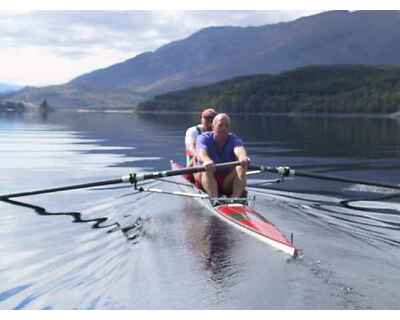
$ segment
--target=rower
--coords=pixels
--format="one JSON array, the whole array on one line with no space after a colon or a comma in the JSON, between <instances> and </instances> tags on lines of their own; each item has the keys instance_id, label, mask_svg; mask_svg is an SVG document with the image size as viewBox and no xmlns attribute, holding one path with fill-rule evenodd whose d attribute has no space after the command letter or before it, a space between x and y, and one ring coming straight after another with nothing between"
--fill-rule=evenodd
<instances>
[{"instance_id":1,"label":"rower","mask_svg":"<svg viewBox=\"0 0 400 320\"><path fill-rule=\"evenodd\" d=\"M217 113L214 108L208 107L201 112L201 123L195 126L191 127L187 129L185 137L186 157L186 166L191 167L195 165L196 140L199 135L205 132L212 130L212 122Z\"/></svg>"},{"instance_id":2,"label":"rower","mask_svg":"<svg viewBox=\"0 0 400 320\"><path fill-rule=\"evenodd\" d=\"M224 113L216 115L212 123L212 131L204 133L198 136L196 144L196 153L199 164L204 165L207 171L195 174L196 182L207 192L210 197L217 198L220 193L235 198L240 198L246 193L245 188L247 183L246 174L249 161L246 150L241 139L235 134L230 132L231 122L230 117ZM225 162L236 161L240 161L241 165L234 168L227 168L220 171L216 171L215 164Z\"/></svg>"}]
</instances>

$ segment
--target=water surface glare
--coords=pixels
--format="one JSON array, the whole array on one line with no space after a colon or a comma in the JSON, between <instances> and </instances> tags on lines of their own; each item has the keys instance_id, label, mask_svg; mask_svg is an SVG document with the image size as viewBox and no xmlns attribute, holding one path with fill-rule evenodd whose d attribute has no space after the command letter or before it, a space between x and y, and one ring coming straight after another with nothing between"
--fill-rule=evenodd
<instances>
[{"instance_id":1,"label":"water surface glare","mask_svg":"<svg viewBox=\"0 0 400 320\"><path fill-rule=\"evenodd\" d=\"M292 259L226 224L190 199L135 191L131 185L109 186L18 198L0 201L0 309L383 309L398 309L400 296L400 193L394 190L295 177L275 185L263 185L263 179L277 178L271 175L253 176L249 179L250 191L256 195L255 208L289 237L293 233L295 245L303 252L298 259ZM152 115L81 113L51 113L45 118L28 115L0 115L0 194L117 178L128 173L168 169L169 159L183 161L183 136L186 128L198 119L192 115ZM300 170L399 185L400 125L395 119L360 119L233 116L233 128L244 140L253 162L266 165L291 165ZM177 186L160 181L151 181L146 186L173 191Z\"/></svg>"}]
</instances>

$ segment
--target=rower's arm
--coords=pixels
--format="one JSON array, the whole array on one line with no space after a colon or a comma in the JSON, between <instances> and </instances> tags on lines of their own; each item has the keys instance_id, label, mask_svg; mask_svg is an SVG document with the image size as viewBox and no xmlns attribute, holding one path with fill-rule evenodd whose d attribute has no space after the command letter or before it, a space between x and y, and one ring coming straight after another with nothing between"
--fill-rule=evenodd
<instances>
[{"instance_id":1,"label":"rower's arm","mask_svg":"<svg viewBox=\"0 0 400 320\"><path fill-rule=\"evenodd\" d=\"M205 164L209 163L213 163L213 160L210 158L206 149L198 149L197 152L197 156L202 163Z\"/></svg>"},{"instance_id":2,"label":"rower's arm","mask_svg":"<svg viewBox=\"0 0 400 320\"><path fill-rule=\"evenodd\" d=\"M185 139L186 157L187 161L186 165L189 167L195 165L196 145L196 136L193 131L193 128L189 128L186 132Z\"/></svg>"},{"instance_id":3,"label":"rower's arm","mask_svg":"<svg viewBox=\"0 0 400 320\"><path fill-rule=\"evenodd\" d=\"M239 146L234 148L234 152L239 161L242 159L247 159L247 152L245 148L243 147L245 146Z\"/></svg>"},{"instance_id":4,"label":"rower's arm","mask_svg":"<svg viewBox=\"0 0 400 320\"><path fill-rule=\"evenodd\" d=\"M216 170L214 161L211 158L208 153L207 145L206 144L204 140L205 140L205 136L201 135L200 134L197 138L196 143L196 155L198 160L200 160L208 173L209 174L210 174Z\"/></svg>"},{"instance_id":5,"label":"rower's arm","mask_svg":"<svg viewBox=\"0 0 400 320\"><path fill-rule=\"evenodd\" d=\"M234 148L234 153L239 161L243 162L242 165L243 167L247 168L249 162L249 158L248 157L247 152L244 146L238 146Z\"/></svg>"},{"instance_id":6,"label":"rower's arm","mask_svg":"<svg viewBox=\"0 0 400 320\"><path fill-rule=\"evenodd\" d=\"M185 138L185 142L186 150L189 151L194 155L196 152L196 137L193 133L193 132L192 128L189 128L186 132Z\"/></svg>"},{"instance_id":7,"label":"rower's arm","mask_svg":"<svg viewBox=\"0 0 400 320\"><path fill-rule=\"evenodd\" d=\"M186 147L187 151L188 151L193 155L197 154L196 153L196 141L193 139L192 139L186 143Z\"/></svg>"}]
</instances>

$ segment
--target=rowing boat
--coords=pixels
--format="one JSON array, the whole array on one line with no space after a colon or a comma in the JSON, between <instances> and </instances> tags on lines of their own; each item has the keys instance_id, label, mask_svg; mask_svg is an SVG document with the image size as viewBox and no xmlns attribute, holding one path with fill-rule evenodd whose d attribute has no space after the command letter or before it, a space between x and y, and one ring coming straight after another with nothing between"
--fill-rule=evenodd
<instances>
[{"instance_id":1,"label":"rowing boat","mask_svg":"<svg viewBox=\"0 0 400 320\"><path fill-rule=\"evenodd\" d=\"M211 204L216 200L222 199L212 199L208 195L193 184L193 174L199 172L203 172L207 169L204 166L184 167L178 163L171 161L172 170L168 170L151 172L131 172L127 175L113 179L56 187L5 194L0 195L0 201L4 201L10 203L14 203L11 199L21 197L31 196L65 191L82 189L126 183L133 185L134 189L140 192L149 192L189 197L196 199L211 212L228 223L246 233L276 248L293 256L298 256L298 251L293 245L293 241L289 241L279 229L255 210L247 205L243 205L243 200L249 200L246 198L235 199L229 198L230 202L215 206ZM400 186L378 182L350 179L343 177L330 176L295 170L285 166L274 167L268 166L259 166L251 165L247 174L248 175L267 173L278 174L281 178L270 180L264 180L261 184L281 183L286 177L298 176L308 178L382 187L390 189L399 190ZM163 179L169 177L179 177L181 182L173 182L182 186L189 192L169 191L152 188L147 188L144 184L138 185L142 182L156 180L168 182L172 182L165 179ZM216 169L228 168L240 165L239 161L214 164Z\"/></svg>"},{"instance_id":2,"label":"rowing boat","mask_svg":"<svg viewBox=\"0 0 400 320\"><path fill-rule=\"evenodd\" d=\"M206 171L205 166L200 166L187 168L174 161L171 161L172 170L140 173L133 172L127 175L118 178L94 182L22 192L0 195L0 200L7 201L12 198L72 190L94 187L125 183L129 183L133 185L135 190L139 192L150 192L195 198L218 217L235 227L248 234L276 248L293 256L297 256L297 250L279 229L267 220L259 213L247 205L242 202L247 202L248 198L231 199L233 198L215 199L211 198L203 191L195 186L193 177L193 173ZM138 183L148 180L160 179L160 181L173 182L163 179L169 177L179 177L183 183L174 182L185 187L188 192L183 192L175 191L169 192L165 190L139 186ZM253 171L247 173L248 175L268 171L272 171L284 176L294 172L288 168L273 168L260 166ZM240 161L232 161L234 162L219 163L215 165L216 170L240 165ZM213 206L216 200L219 201L224 200L223 204ZM275 183L281 181L281 179L274 179Z\"/></svg>"},{"instance_id":3,"label":"rowing boat","mask_svg":"<svg viewBox=\"0 0 400 320\"><path fill-rule=\"evenodd\" d=\"M277 249L286 253L292 256L296 256L298 251L282 232L273 224L266 219L259 213L255 210L247 205L233 201L233 203L222 204L215 206L212 205L212 200L204 191L200 189L193 183L194 179L191 173L186 174L174 177L180 182L180 187L183 188L187 195L191 194L195 195L194 198L212 213L234 227ZM180 164L171 160L171 170L179 170L185 168Z\"/></svg>"}]
</instances>

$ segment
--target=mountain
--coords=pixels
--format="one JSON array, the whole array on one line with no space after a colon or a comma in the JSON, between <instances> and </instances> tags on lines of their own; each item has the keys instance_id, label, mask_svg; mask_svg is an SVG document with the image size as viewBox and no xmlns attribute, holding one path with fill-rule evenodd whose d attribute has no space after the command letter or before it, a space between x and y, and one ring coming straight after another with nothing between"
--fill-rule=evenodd
<instances>
[{"instance_id":1,"label":"mountain","mask_svg":"<svg viewBox=\"0 0 400 320\"><path fill-rule=\"evenodd\" d=\"M60 85L43 87L27 87L12 96L7 96L7 100L27 102L39 106L45 99L52 108L85 108L108 109L112 108L125 109L131 109L141 101L142 101L149 97L143 94L138 94L132 90L128 89L111 89L105 90L100 88L87 87L82 85L78 86L68 83L64 85Z\"/></svg>"},{"instance_id":2,"label":"mountain","mask_svg":"<svg viewBox=\"0 0 400 320\"><path fill-rule=\"evenodd\" d=\"M314 66L304 67L274 75L267 75L244 76L210 85L160 95L151 100L145 101L138 105L137 111L154 112L185 112L189 111L198 113L203 105L216 105L219 112L256 113L264 112L283 113L301 113L305 112L320 113L361 113L392 114L400 111L400 66L334 65L336 66Z\"/></svg>"},{"instance_id":3,"label":"mountain","mask_svg":"<svg viewBox=\"0 0 400 320\"><path fill-rule=\"evenodd\" d=\"M0 94L8 93L20 90L23 87L21 86L12 84L4 83L0 82Z\"/></svg>"},{"instance_id":4,"label":"mountain","mask_svg":"<svg viewBox=\"0 0 400 320\"><path fill-rule=\"evenodd\" d=\"M259 27L214 27L203 29L184 40L173 42L152 53L145 53L122 63L84 75L73 80L72 84L109 88L133 87L140 92L160 93L231 78L236 76L260 73L276 73L302 66L313 64L400 64L400 13L396 11L361 11L357 12L335 11L302 18L291 22Z\"/></svg>"},{"instance_id":5,"label":"mountain","mask_svg":"<svg viewBox=\"0 0 400 320\"><path fill-rule=\"evenodd\" d=\"M14 99L47 99L50 105L58 106L125 107L134 106L140 101L157 94L216 82L244 75L269 73L273 74L308 65L360 64L369 65L400 64L400 11L330 11L288 22L256 27L213 27L202 29L185 39L167 44L152 52L146 52L124 62L77 77L65 85L42 88L29 88L16 95Z\"/></svg>"}]
</instances>

